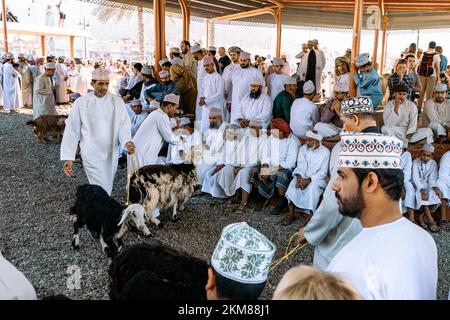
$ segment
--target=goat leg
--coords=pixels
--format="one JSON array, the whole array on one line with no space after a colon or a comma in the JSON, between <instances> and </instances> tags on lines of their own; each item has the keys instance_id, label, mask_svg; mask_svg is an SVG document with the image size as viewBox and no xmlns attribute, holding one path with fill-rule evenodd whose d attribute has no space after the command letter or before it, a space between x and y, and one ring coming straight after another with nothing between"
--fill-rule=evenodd
<instances>
[{"instance_id":1,"label":"goat leg","mask_svg":"<svg viewBox=\"0 0 450 320\"><path fill-rule=\"evenodd\" d=\"M117 253L117 247L112 237L113 236L104 237L103 232L100 236L100 240L102 247L108 258L112 258L111 259L115 257Z\"/></svg>"},{"instance_id":2,"label":"goat leg","mask_svg":"<svg viewBox=\"0 0 450 320\"><path fill-rule=\"evenodd\" d=\"M81 222L77 220L78 221L75 221L73 225L74 231L74 235L72 240L72 244L73 248L77 250L80 249L80 230L83 226Z\"/></svg>"}]
</instances>

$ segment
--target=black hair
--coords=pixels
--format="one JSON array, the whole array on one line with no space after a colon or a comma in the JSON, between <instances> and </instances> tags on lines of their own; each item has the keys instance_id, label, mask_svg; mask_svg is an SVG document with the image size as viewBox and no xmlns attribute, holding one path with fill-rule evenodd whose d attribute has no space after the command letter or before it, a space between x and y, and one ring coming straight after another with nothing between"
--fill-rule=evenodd
<instances>
[{"instance_id":1,"label":"black hair","mask_svg":"<svg viewBox=\"0 0 450 320\"><path fill-rule=\"evenodd\" d=\"M373 65L372 64L372 62L369 62L365 64L360 66L360 68L364 68L365 67Z\"/></svg>"},{"instance_id":2,"label":"black hair","mask_svg":"<svg viewBox=\"0 0 450 320\"><path fill-rule=\"evenodd\" d=\"M174 103L167 101L163 101L161 105L161 107L169 106L174 105L176 105Z\"/></svg>"},{"instance_id":3,"label":"black hair","mask_svg":"<svg viewBox=\"0 0 450 320\"><path fill-rule=\"evenodd\" d=\"M402 198L402 193L404 186L404 174L402 169L372 169L352 168L358 180L359 187L360 187L364 179L370 172L374 172L377 176L380 182L383 189L387 194L391 200L396 201Z\"/></svg>"},{"instance_id":4,"label":"black hair","mask_svg":"<svg viewBox=\"0 0 450 320\"><path fill-rule=\"evenodd\" d=\"M397 65L400 64L407 64L407 62L406 58L402 58L404 59L399 59L397 63Z\"/></svg>"},{"instance_id":5,"label":"black hair","mask_svg":"<svg viewBox=\"0 0 450 320\"><path fill-rule=\"evenodd\" d=\"M220 298L234 300L257 300L260 296L266 285L266 281L262 283L253 284L245 283L238 282L224 277L217 272L212 267L215 277L216 292L219 299Z\"/></svg>"},{"instance_id":6,"label":"black hair","mask_svg":"<svg viewBox=\"0 0 450 320\"><path fill-rule=\"evenodd\" d=\"M133 64L133 67L139 71L140 73L141 71L143 67L144 66L140 63L137 63Z\"/></svg>"},{"instance_id":7,"label":"black hair","mask_svg":"<svg viewBox=\"0 0 450 320\"><path fill-rule=\"evenodd\" d=\"M442 53L443 51L443 50L442 46L436 46L435 51L436 49L436 52Z\"/></svg>"},{"instance_id":8,"label":"black hair","mask_svg":"<svg viewBox=\"0 0 450 320\"><path fill-rule=\"evenodd\" d=\"M190 47L191 45L189 41L185 40L184 40L181 42Z\"/></svg>"},{"instance_id":9,"label":"black hair","mask_svg":"<svg viewBox=\"0 0 450 320\"><path fill-rule=\"evenodd\" d=\"M161 66L166 66L171 67L172 65L173 64L169 61L167 62L166 62Z\"/></svg>"},{"instance_id":10,"label":"black hair","mask_svg":"<svg viewBox=\"0 0 450 320\"><path fill-rule=\"evenodd\" d=\"M414 54L410 53L411 54L407 54L404 58L407 62L407 59L412 57L413 58L415 59L416 57Z\"/></svg>"},{"instance_id":11,"label":"black hair","mask_svg":"<svg viewBox=\"0 0 450 320\"><path fill-rule=\"evenodd\" d=\"M181 55L180 53L176 52L172 52L173 56L178 57L182 56Z\"/></svg>"},{"instance_id":12,"label":"black hair","mask_svg":"<svg viewBox=\"0 0 450 320\"><path fill-rule=\"evenodd\" d=\"M436 42L435 41L431 41L430 43L429 41L429 48L434 49L436 48Z\"/></svg>"},{"instance_id":13,"label":"black hair","mask_svg":"<svg viewBox=\"0 0 450 320\"><path fill-rule=\"evenodd\" d=\"M364 120L369 120L376 121L376 114L374 113L358 113L360 114L343 115L342 115L343 117L352 118L353 115L357 116L359 119Z\"/></svg>"}]
</instances>

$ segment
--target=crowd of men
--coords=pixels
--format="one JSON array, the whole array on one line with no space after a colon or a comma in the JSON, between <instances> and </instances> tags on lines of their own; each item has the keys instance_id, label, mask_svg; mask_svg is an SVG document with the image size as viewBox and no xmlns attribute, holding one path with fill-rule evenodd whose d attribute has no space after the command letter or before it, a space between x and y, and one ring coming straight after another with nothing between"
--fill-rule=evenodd
<instances>
[{"instance_id":1,"label":"crowd of men","mask_svg":"<svg viewBox=\"0 0 450 320\"><path fill-rule=\"evenodd\" d=\"M89 81L83 64L60 57L56 63L48 58L42 74L33 80L33 90L25 90L23 64L31 73L32 63L19 54L19 63L15 63L14 55L6 54L3 69L3 108L12 111L20 106L17 101L33 100L33 116L56 113L55 104L68 102L72 92L74 104L68 117L61 147L61 157L66 175L73 176L73 163L80 154L89 183L102 186L110 195L118 164L131 172L145 165L195 163L200 183L196 195L206 194L235 202L237 214L252 209L257 211L274 204L269 214L281 217L282 225L291 225L301 211L310 221L298 231L300 242L306 241L314 246L314 266L322 276L335 274L346 279L339 288L350 285L356 297L367 299L435 299L437 284L437 249L433 239L423 228L435 233L447 229L446 211L450 197L450 150L442 156L439 163L433 159L436 144L450 143L449 69L441 48L431 41L427 52L420 52L412 44L396 62L386 88L368 54L359 54L351 62L351 51L337 58L332 98L321 102L321 76L326 62L316 39L302 45L297 71L287 75L285 58L273 58L270 67L263 70L252 65L251 54L238 47L220 48L218 56L215 47L202 48L185 41L170 50L170 55L159 61L159 67L132 62L130 71L123 62L108 66L101 62L94 65ZM244 222L226 226L212 256L206 289L208 298L257 299L263 290L275 250L274 243ZM305 298L300 287L310 280L298 276L310 271L291 270L283 279L274 295L279 298ZM420 144L420 156L413 160L408 149L409 144ZM377 126L376 110L382 107L383 126ZM348 97L351 83L357 86L357 97ZM156 218L160 213L158 207L152 214ZM390 97L383 103L387 89ZM115 76L116 86L109 84ZM350 78L351 68L356 70Z\"/></svg>"}]
</instances>

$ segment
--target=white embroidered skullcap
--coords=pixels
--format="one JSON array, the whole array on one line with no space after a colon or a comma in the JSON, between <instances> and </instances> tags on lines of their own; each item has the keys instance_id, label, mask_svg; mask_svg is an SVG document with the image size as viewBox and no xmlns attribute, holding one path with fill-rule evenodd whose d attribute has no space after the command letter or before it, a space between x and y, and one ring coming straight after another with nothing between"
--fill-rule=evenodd
<instances>
[{"instance_id":1,"label":"white embroidered skullcap","mask_svg":"<svg viewBox=\"0 0 450 320\"><path fill-rule=\"evenodd\" d=\"M145 75L149 75L149 76L153 75L153 71L151 67L152 66L147 65L143 65L141 72L141 74Z\"/></svg>"},{"instance_id":2,"label":"white embroidered skullcap","mask_svg":"<svg viewBox=\"0 0 450 320\"><path fill-rule=\"evenodd\" d=\"M249 122L249 127L255 127L262 128L263 126L263 121L256 119L251 119Z\"/></svg>"},{"instance_id":3,"label":"white embroidered skullcap","mask_svg":"<svg viewBox=\"0 0 450 320\"><path fill-rule=\"evenodd\" d=\"M273 65L283 66L284 64L284 62L282 58L273 58Z\"/></svg>"},{"instance_id":4,"label":"white embroidered skullcap","mask_svg":"<svg viewBox=\"0 0 450 320\"><path fill-rule=\"evenodd\" d=\"M225 227L212 255L211 264L215 271L224 277L241 283L254 284L266 282L272 260L276 249L275 245L262 234L258 231L251 227L245 222L231 224Z\"/></svg>"},{"instance_id":5,"label":"white embroidered skullcap","mask_svg":"<svg viewBox=\"0 0 450 320\"><path fill-rule=\"evenodd\" d=\"M342 167L368 169L401 169L401 156L403 148L403 142L399 139L393 136L386 136L381 134L367 133L348 133L341 134L341 149L338 167Z\"/></svg>"},{"instance_id":6,"label":"white embroidered skullcap","mask_svg":"<svg viewBox=\"0 0 450 320\"><path fill-rule=\"evenodd\" d=\"M27 57L27 61L32 62L30 61L35 61L35 60L34 56L30 55Z\"/></svg>"},{"instance_id":7,"label":"white embroidered skullcap","mask_svg":"<svg viewBox=\"0 0 450 320\"><path fill-rule=\"evenodd\" d=\"M439 83L441 84L436 84L434 88L434 92L446 92L447 90L447 85L443 83Z\"/></svg>"},{"instance_id":8,"label":"white embroidered skullcap","mask_svg":"<svg viewBox=\"0 0 450 320\"><path fill-rule=\"evenodd\" d=\"M219 108L213 107L209 109L209 116L222 116L222 110Z\"/></svg>"},{"instance_id":9,"label":"white embroidered skullcap","mask_svg":"<svg viewBox=\"0 0 450 320\"><path fill-rule=\"evenodd\" d=\"M184 117L180 119L180 124L179 124L180 126L189 125L191 122L189 118Z\"/></svg>"},{"instance_id":10,"label":"white embroidered skullcap","mask_svg":"<svg viewBox=\"0 0 450 320\"><path fill-rule=\"evenodd\" d=\"M433 153L435 152L435 148L432 144L428 143L424 144L420 150L423 151L425 151Z\"/></svg>"},{"instance_id":11,"label":"white embroidered skullcap","mask_svg":"<svg viewBox=\"0 0 450 320\"><path fill-rule=\"evenodd\" d=\"M201 51L203 49L200 47L201 46L197 44L192 47L191 48L191 53L193 53Z\"/></svg>"},{"instance_id":12,"label":"white embroidered skullcap","mask_svg":"<svg viewBox=\"0 0 450 320\"><path fill-rule=\"evenodd\" d=\"M314 133L314 132L310 130L306 133L306 137L316 140L320 142L322 141L323 137L322 135L318 133Z\"/></svg>"},{"instance_id":13,"label":"white embroidered skullcap","mask_svg":"<svg viewBox=\"0 0 450 320\"><path fill-rule=\"evenodd\" d=\"M295 85L297 84L297 80L293 77L287 77L284 82L283 84L286 85Z\"/></svg>"},{"instance_id":14,"label":"white embroidered skullcap","mask_svg":"<svg viewBox=\"0 0 450 320\"><path fill-rule=\"evenodd\" d=\"M217 51L217 48L214 46L209 46L208 49L208 51Z\"/></svg>"},{"instance_id":15,"label":"white embroidered skullcap","mask_svg":"<svg viewBox=\"0 0 450 320\"><path fill-rule=\"evenodd\" d=\"M233 47L228 48L228 53L236 52L240 52L238 53L242 52L242 49L236 46L231 46Z\"/></svg>"},{"instance_id":16,"label":"white embroidered skullcap","mask_svg":"<svg viewBox=\"0 0 450 320\"><path fill-rule=\"evenodd\" d=\"M251 59L251 54L247 52L243 51L240 54L240 59L247 60Z\"/></svg>"},{"instance_id":17,"label":"white embroidered skullcap","mask_svg":"<svg viewBox=\"0 0 450 320\"><path fill-rule=\"evenodd\" d=\"M203 65L205 65L214 64L214 60L212 56L210 55L205 55L202 60Z\"/></svg>"},{"instance_id":18,"label":"white embroidered skullcap","mask_svg":"<svg viewBox=\"0 0 450 320\"><path fill-rule=\"evenodd\" d=\"M169 77L169 75L170 75L168 71L164 70L163 70L159 72L159 75L161 79L164 78Z\"/></svg>"},{"instance_id":19,"label":"white embroidered skullcap","mask_svg":"<svg viewBox=\"0 0 450 320\"><path fill-rule=\"evenodd\" d=\"M180 54L181 52L181 50L177 47L172 47L171 49L170 47L170 52L176 53Z\"/></svg>"},{"instance_id":20,"label":"white embroidered skullcap","mask_svg":"<svg viewBox=\"0 0 450 320\"><path fill-rule=\"evenodd\" d=\"M140 99L133 99L131 102L131 106L133 106L142 105Z\"/></svg>"},{"instance_id":21,"label":"white embroidered skullcap","mask_svg":"<svg viewBox=\"0 0 450 320\"><path fill-rule=\"evenodd\" d=\"M104 68L96 68L92 73L92 80L101 81L109 81L110 79L110 73Z\"/></svg>"},{"instance_id":22,"label":"white embroidered skullcap","mask_svg":"<svg viewBox=\"0 0 450 320\"><path fill-rule=\"evenodd\" d=\"M341 102L341 107L340 111L342 115L347 116L351 116L349 115L368 113L374 113L374 111L371 98L369 97L361 96L363 97L352 97L345 99Z\"/></svg>"},{"instance_id":23,"label":"white embroidered skullcap","mask_svg":"<svg viewBox=\"0 0 450 320\"><path fill-rule=\"evenodd\" d=\"M25 54L23 53L19 53L17 57L20 58L25 58Z\"/></svg>"},{"instance_id":24,"label":"white embroidered skullcap","mask_svg":"<svg viewBox=\"0 0 450 320\"><path fill-rule=\"evenodd\" d=\"M348 93L349 91L349 82L347 81L343 81L335 84L334 89L335 92Z\"/></svg>"},{"instance_id":25,"label":"white embroidered skullcap","mask_svg":"<svg viewBox=\"0 0 450 320\"><path fill-rule=\"evenodd\" d=\"M314 83L310 80L309 80L305 82L303 86L303 92L308 95L314 93L316 89Z\"/></svg>"},{"instance_id":26,"label":"white embroidered skullcap","mask_svg":"<svg viewBox=\"0 0 450 320\"><path fill-rule=\"evenodd\" d=\"M149 104L149 107L152 108L160 108L160 102L156 100L152 100Z\"/></svg>"},{"instance_id":27,"label":"white embroidered skullcap","mask_svg":"<svg viewBox=\"0 0 450 320\"><path fill-rule=\"evenodd\" d=\"M165 57L159 61L159 64L161 67L166 63L170 62L168 58L166 57Z\"/></svg>"},{"instance_id":28,"label":"white embroidered skullcap","mask_svg":"<svg viewBox=\"0 0 450 320\"><path fill-rule=\"evenodd\" d=\"M56 69L56 63L52 62L47 62L49 63L45 64L44 68L47 69Z\"/></svg>"},{"instance_id":29,"label":"white embroidered skullcap","mask_svg":"<svg viewBox=\"0 0 450 320\"><path fill-rule=\"evenodd\" d=\"M6 59L11 59L15 56L11 53L8 53L5 55Z\"/></svg>"},{"instance_id":30,"label":"white embroidered skullcap","mask_svg":"<svg viewBox=\"0 0 450 320\"><path fill-rule=\"evenodd\" d=\"M175 94L171 93L167 95L164 98L164 102L169 102L174 104L179 105L180 98L181 97Z\"/></svg>"},{"instance_id":31,"label":"white embroidered skullcap","mask_svg":"<svg viewBox=\"0 0 450 320\"><path fill-rule=\"evenodd\" d=\"M253 77L250 84L252 85L256 85L263 86L264 84L264 80L258 77Z\"/></svg>"},{"instance_id":32,"label":"white embroidered skullcap","mask_svg":"<svg viewBox=\"0 0 450 320\"><path fill-rule=\"evenodd\" d=\"M172 59L170 60L172 61L170 61L172 65L176 65L183 66L183 61L180 57L176 57Z\"/></svg>"},{"instance_id":33,"label":"white embroidered skullcap","mask_svg":"<svg viewBox=\"0 0 450 320\"><path fill-rule=\"evenodd\" d=\"M368 53L364 53L359 55L355 58L355 63L356 67L359 67L367 64L370 63L370 54Z\"/></svg>"}]
</instances>

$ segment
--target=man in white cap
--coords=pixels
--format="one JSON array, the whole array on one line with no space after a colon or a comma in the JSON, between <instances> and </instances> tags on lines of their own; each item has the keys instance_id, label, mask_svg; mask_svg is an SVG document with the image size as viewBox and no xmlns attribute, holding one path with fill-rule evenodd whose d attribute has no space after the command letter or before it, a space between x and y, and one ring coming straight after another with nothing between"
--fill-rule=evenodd
<instances>
[{"instance_id":1,"label":"man in white cap","mask_svg":"<svg viewBox=\"0 0 450 320\"><path fill-rule=\"evenodd\" d=\"M282 218L282 225L290 225L295 219L294 210L294 206L309 215L313 214L317 207L321 195L327 185L328 179L328 173L330 154L330 150L321 144L322 136L316 131L309 130L306 134L306 143L300 148L297 159L297 168L292 172L293 179L290 183L285 195L289 202L289 212Z\"/></svg>"},{"instance_id":2,"label":"man in white cap","mask_svg":"<svg viewBox=\"0 0 450 320\"><path fill-rule=\"evenodd\" d=\"M196 74L197 80L197 90L198 90L196 107L195 116L196 121L201 123L203 109L201 107L200 102L200 98L204 96L204 94L201 90L203 89L203 81L206 75L206 71L203 65L203 63L202 59L203 59L205 55L200 45L197 44L192 47L191 48L191 52L194 58L197 62L197 70Z\"/></svg>"},{"instance_id":3,"label":"man in white cap","mask_svg":"<svg viewBox=\"0 0 450 320\"><path fill-rule=\"evenodd\" d=\"M55 72L56 67L54 62L50 62L45 65L45 69L44 73L39 76L34 82L33 95L33 120L37 118L42 115L53 115L57 114L55 106L56 104L53 91L54 89L52 78Z\"/></svg>"},{"instance_id":4,"label":"man in white cap","mask_svg":"<svg viewBox=\"0 0 450 320\"><path fill-rule=\"evenodd\" d=\"M340 110L342 101L347 98L349 88L348 84L341 83L337 83L334 88L334 98L329 99L328 101L319 108L319 113L320 121L314 125L314 129L324 138L323 141L336 142L340 140L340 132L343 126L342 120L340 118Z\"/></svg>"},{"instance_id":5,"label":"man in white cap","mask_svg":"<svg viewBox=\"0 0 450 320\"><path fill-rule=\"evenodd\" d=\"M153 111L148 100L145 99L145 91L149 88L158 84L158 82L153 76L153 71L150 65L144 65L142 68L141 73L143 78L143 82L139 99L141 103L143 112L149 113ZM159 104L160 103L156 100L152 100L158 103Z\"/></svg>"},{"instance_id":6,"label":"man in white cap","mask_svg":"<svg viewBox=\"0 0 450 320\"><path fill-rule=\"evenodd\" d=\"M22 97L23 103L25 107L28 107L32 105L33 80L32 74L29 68L28 62L23 53L22 53L18 55L19 65L19 72L21 73Z\"/></svg>"},{"instance_id":7,"label":"man in white cap","mask_svg":"<svg viewBox=\"0 0 450 320\"><path fill-rule=\"evenodd\" d=\"M207 300L257 300L260 296L265 287L269 271L276 249L275 245L262 234L255 229L251 227L245 222L229 224L223 230L219 241L216 246L211 259L211 266L208 270L208 280L206 286Z\"/></svg>"},{"instance_id":8,"label":"man in white cap","mask_svg":"<svg viewBox=\"0 0 450 320\"><path fill-rule=\"evenodd\" d=\"M72 164L75 159L77 148L79 143L83 162L83 166L90 184L95 184L101 186L110 195L112 191L114 178L117 169L120 145L130 154L134 153L135 147L131 139L131 123L122 99L118 96L108 92L110 77L109 72L102 68L93 70L91 85L94 91L76 100L67 120L61 147L61 159L64 163L64 171L67 176L73 176Z\"/></svg>"},{"instance_id":9,"label":"man in white cap","mask_svg":"<svg viewBox=\"0 0 450 320\"><path fill-rule=\"evenodd\" d=\"M312 41L315 53L316 53L316 78L315 83L316 89L316 93L321 93L322 83L322 74L326 64L326 59L323 51L318 48L319 43L317 39L312 40Z\"/></svg>"},{"instance_id":10,"label":"man in white cap","mask_svg":"<svg viewBox=\"0 0 450 320\"><path fill-rule=\"evenodd\" d=\"M308 46L306 43L302 43L301 48L302 46L302 51L294 57L299 60L301 61L297 63L297 67L296 74L300 77L300 81L304 82L305 80L307 68L307 64L308 58L307 58L309 50L308 52Z\"/></svg>"},{"instance_id":11,"label":"man in white cap","mask_svg":"<svg viewBox=\"0 0 450 320\"><path fill-rule=\"evenodd\" d=\"M310 244L314 246L314 257L313 262L314 266L324 270L333 258L342 248L346 244L361 231L361 223L356 219L340 215L338 211L338 204L334 196L334 192L331 186L337 176L337 170L340 151L340 145L338 142L334 147L331 153L330 160L330 181L327 186L323 195L323 200L305 227L300 228L299 233L300 241L306 240ZM376 133L381 133L377 125L374 111L371 103L371 99L367 97L358 97L356 98L348 98L342 101L340 113L343 124L343 130L353 132Z\"/></svg>"},{"instance_id":12,"label":"man in white cap","mask_svg":"<svg viewBox=\"0 0 450 320\"><path fill-rule=\"evenodd\" d=\"M199 131L194 131L193 125L188 117L179 118L179 122L177 126L174 131L174 136L182 136L184 141L182 144L177 145L169 144L168 148L167 157L166 163L171 164L192 163L196 164L200 159L196 158L201 156L202 141L202 137Z\"/></svg>"},{"instance_id":13,"label":"man in white cap","mask_svg":"<svg viewBox=\"0 0 450 320\"><path fill-rule=\"evenodd\" d=\"M407 217L410 221L415 222L414 212L415 208L415 189L412 183L412 158L411 154L408 150L409 142L403 139L403 151L401 155L401 163L402 169L404 176L404 192L402 196L402 214L407 213Z\"/></svg>"},{"instance_id":14,"label":"man in white cap","mask_svg":"<svg viewBox=\"0 0 450 320\"><path fill-rule=\"evenodd\" d=\"M148 87L144 92L144 97L149 103L153 100L156 100L161 103L163 102L165 96L172 93L172 94L179 95L178 90L174 82L170 79L170 75L168 71L164 70L159 72L159 76L161 80L161 82L155 85Z\"/></svg>"},{"instance_id":15,"label":"man in white cap","mask_svg":"<svg viewBox=\"0 0 450 320\"><path fill-rule=\"evenodd\" d=\"M68 72L67 68L64 62L65 62L65 58L66 57L62 56L58 58L58 62L56 64L56 72L55 70L56 81L55 86L56 84L56 103L59 104L65 104L69 102L69 96L67 92L68 86L68 78L69 80Z\"/></svg>"},{"instance_id":16,"label":"man in white cap","mask_svg":"<svg viewBox=\"0 0 450 320\"><path fill-rule=\"evenodd\" d=\"M291 108L290 121L290 127L293 133L298 137L305 136L307 131L314 129L314 125L319 121L319 115L318 108L312 101L316 94L314 83L310 80L305 82L303 89L303 98L299 98L294 101Z\"/></svg>"},{"instance_id":17,"label":"man in white cap","mask_svg":"<svg viewBox=\"0 0 450 320\"><path fill-rule=\"evenodd\" d=\"M437 143L442 143L446 141L450 141L450 100L446 99L447 95L447 85L443 84L437 84L434 89L433 95L433 99L428 99L425 104L423 114L423 126L427 127L432 129L434 134L437 138Z\"/></svg>"},{"instance_id":18,"label":"man in white cap","mask_svg":"<svg viewBox=\"0 0 450 320\"><path fill-rule=\"evenodd\" d=\"M251 83L255 78L260 79L261 86L265 85L264 84L264 79L262 74L259 70L255 68L250 65L251 59L250 61L251 55L247 52L241 52L239 57L240 65L231 75L231 82L232 88L231 113L230 117L232 122L237 118L237 114L241 106L241 102L244 98L248 94Z\"/></svg>"},{"instance_id":19,"label":"man in white cap","mask_svg":"<svg viewBox=\"0 0 450 320\"><path fill-rule=\"evenodd\" d=\"M232 114L231 122L239 125L243 128L248 128L250 119L263 121L263 128L267 128L272 115L272 101L270 97L262 91L264 84L264 80L258 77L254 77L251 81L249 87L250 91L239 101L235 108L234 118Z\"/></svg>"},{"instance_id":20,"label":"man in white cap","mask_svg":"<svg viewBox=\"0 0 450 320\"><path fill-rule=\"evenodd\" d=\"M175 136L172 131L172 126L169 118L173 117L177 113L179 105L180 97L172 93L165 96L161 105L161 107L150 113L150 114L143 123L133 139L137 150L136 154L137 160L137 164L141 167L153 164L158 164L158 155L165 141L170 144L178 145L182 142L180 138Z\"/></svg>"},{"instance_id":21,"label":"man in white cap","mask_svg":"<svg viewBox=\"0 0 450 320\"><path fill-rule=\"evenodd\" d=\"M289 77L284 80L283 89L276 97L273 101L273 118L280 118L289 123L290 121L290 114L292 105L295 99L296 94L297 90L297 80L293 77Z\"/></svg>"},{"instance_id":22,"label":"man in white cap","mask_svg":"<svg viewBox=\"0 0 450 320\"><path fill-rule=\"evenodd\" d=\"M389 101L384 107L383 114L384 125L381 129L382 133L387 135L394 136L402 140L406 140L410 143L415 143L420 141L426 139L426 143L434 143L433 133L430 128L417 128L418 113L417 106L411 101L407 99L409 89L406 84L401 83L394 88L393 91L394 100Z\"/></svg>"},{"instance_id":23,"label":"man in white cap","mask_svg":"<svg viewBox=\"0 0 450 320\"><path fill-rule=\"evenodd\" d=\"M4 98L3 105L6 112L17 112L16 109L23 107L23 103L21 90L20 83L21 75L18 71L13 68L14 59L14 55L10 53L7 53L5 63L3 67L3 88Z\"/></svg>"},{"instance_id":24,"label":"man in white cap","mask_svg":"<svg viewBox=\"0 0 450 320\"><path fill-rule=\"evenodd\" d=\"M285 81L290 77L287 74L282 72L282 70L284 63L283 59L279 58L274 58L273 61L273 73L269 75L267 82L268 88L268 92L273 102L277 96L280 92L284 90L284 85Z\"/></svg>"},{"instance_id":25,"label":"man in white cap","mask_svg":"<svg viewBox=\"0 0 450 320\"><path fill-rule=\"evenodd\" d=\"M227 111L230 113L231 109L232 95L232 89L233 85L232 80L232 76L234 72L240 69L239 57L242 50L238 46L233 46L228 49L228 53L230 57L231 63L223 69L222 75L225 81L225 94ZM229 121L229 118L225 119L225 120Z\"/></svg>"},{"instance_id":26,"label":"man in white cap","mask_svg":"<svg viewBox=\"0 0 450 320\"><path fill-rule=\"evenodd\" d=\"M212 107L216 107L222 109L222 115L224 119L226 117L225 106L224 91L225 93L225 82L222 76L216 71L213 59L211 55L205 55L202 61L206 74L201 84L202 88L198 88L199 95L199 105L202 109L201 126L201 132L205 132L209 126L209 109Z\"/></svg>"},{"instance_id":27,"label":"man in white cap","mask_svg":"<svg viewBox=\"0 0 450 320\"><path fill-rule=\"evenodd\" d=\"M357 87L357 92L358 96L368 96L371 98L373 107L375 109L382 103L383 95L380 83L380 77L377 72L372 66L369 54L365 53L366 54L361 54L355 58L355 70L356 72L353 76L353 80Z\"/></svg>"},{"instance_id":28,"label":"man in white cap","mask_svg":"<svg viewBox=\"0 0 450 320\"><path fill-rule=\"evenodd\" d=\"M171 49L170 47L170 51L169 55L171 60L170 61L172 65L176 64L177 65L183 66L183 61L180 56L181 56L181 50L177 47L172 47Z\"/></svg>"},{"instance_id":29,"label":"man in white cap","mask_svg":"<svg viewBox=\"0 0 450 320\"><path fill-rule=\"evenodd\" d=\"M207 54L211 56L212 56L216 70L220 75L222 72L222 70L217 59L216 58L217 48L214 46L210 46L209 45Z\"/></svg>"},{"instance_id":30,"label":"man in white cap","mask_svg":"<svg viewBox=\"0 0 450 320\"><path fill-rule=\"evenodd\" d=\"M349 134L342 137L338 173L332 187L339 204L339 211L342 215L359 219L363 227L362 231L349 242L333 259L327 269L328 272L336 273L348 279L355 287L364 299L401 300L436 300L437 278L438 274L437 263L437 249L433 238L426 232L402 216L399 204L402 195L403 183L403 175L401 164L402 141L394 137L370 134ZM414 250L411 249L411 239L414 239Z\"/></svg>"},{"instance_id":31,"label":"man in white cap","mask_svg":"<svg viewBox=\"0 0 450 320\"><path fill-rule=\"evenodd\" d=\"M0 251L0 300L37 300L37 296L35 290L32 285L27 279L22 272L18 270L8 261L4 258Z\"/></svg>"},{"instance_id":32,"label":"man in white cap","mask_svg":"<svg viewBox=\"0 0 450 320\"><path fill-rule=\"evenodd\" d=\"M196 79L197 75L197 62L194 58L191 52L191 45L189 41L185 40L182 40L180 44L181 54L182 52L183 65L188 71L192 72L193 75Z\"/></svg>"}]
</instances>

